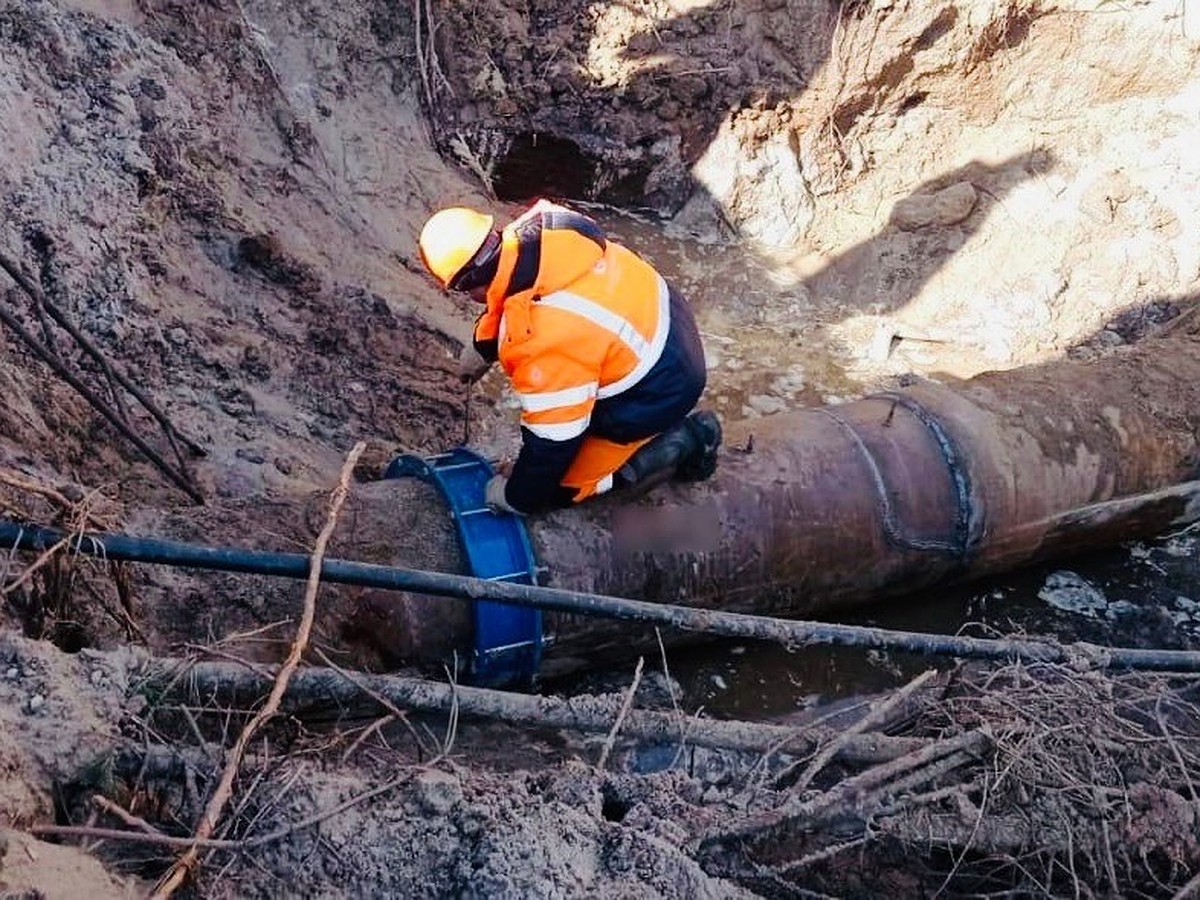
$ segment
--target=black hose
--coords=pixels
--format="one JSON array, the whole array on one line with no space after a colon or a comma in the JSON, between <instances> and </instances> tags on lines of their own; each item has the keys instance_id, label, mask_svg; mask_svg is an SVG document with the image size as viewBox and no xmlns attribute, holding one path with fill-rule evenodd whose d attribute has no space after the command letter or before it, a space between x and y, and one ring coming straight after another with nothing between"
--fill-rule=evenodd
<instances>
[{"instance_id":1,"label":"black hose","mask_svg":"<svg viewBox=\"0 0 1200 900\"><path fill-rule=\"evenodd\" d=\"M649 602L595 594L326 558L321 567L321 580L343 584L507 604L672 627L691 632L776 642L790 646L829 645L951 656L1037 662L1061 662L1082 658L1095 667L1188 672L1200 671L1200 652L1107 647L1081 642L1066 646L1050 642L984 639L960 636L904 632L874 627L800 621ZM40 552L68 539L71 551L114 560L307 579L310 557L302 554L210 547L109 533L68 534L61 530L0 520L0 546Z\"/></svg>"}]
</instances>

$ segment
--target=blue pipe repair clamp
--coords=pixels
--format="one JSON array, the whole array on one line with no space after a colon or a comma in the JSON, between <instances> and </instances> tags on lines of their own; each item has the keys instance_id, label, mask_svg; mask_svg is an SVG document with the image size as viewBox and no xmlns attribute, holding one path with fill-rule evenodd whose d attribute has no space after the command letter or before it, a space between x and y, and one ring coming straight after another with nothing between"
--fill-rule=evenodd
<instances>
[{"instance_id":1,"label":"blue pipe repair clamp","mask_svg":"<svg viewBox=\"0 0 1200 900\"><path fill-rule=\"evenodd\" d=\"M488 461L463 446L426 458L405 454L394 459L384 472L384 478L416 477L435 486L452 512L460 545L473 575L486 580L536 585L538 569L525 525L519 516L493 513L484 503L486 485L494 473ZM472 605L474 641L471 677L476 684L532 686L540 667L543 645L542 610L476 599Z\"/></svg>"}]
</instances>

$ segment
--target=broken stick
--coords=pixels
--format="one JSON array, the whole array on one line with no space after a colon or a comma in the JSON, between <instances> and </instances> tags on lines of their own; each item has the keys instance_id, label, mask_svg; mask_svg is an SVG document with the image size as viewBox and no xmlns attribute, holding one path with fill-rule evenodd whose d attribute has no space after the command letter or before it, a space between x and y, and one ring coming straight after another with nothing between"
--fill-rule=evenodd
<instances>
[{"instance_id":1,"label":"broken stick","mask_svg":"<svg viewBox=\"0 0 1200 900\"><path fill-rule=\"evenodd\" d=\"M262 725L274 715L307 646L315 615L315 602L320 580L321 567L326 548L334 530L342 506L348 494L351 475L366 445L361 442L352 449L343 466L337 487L332 492L327 520L315 543L300 622L288 656L276 676L272 690L265 704L243 728L231 752L219 782L210 799L196 828L194 838L204 840L211 836L232 793L233 784L250 741ZM198 846L194 843L172 866L157 884L152 896L156 900L165 900L171 896L197 864Z\"/></svg>"}]
</instances>

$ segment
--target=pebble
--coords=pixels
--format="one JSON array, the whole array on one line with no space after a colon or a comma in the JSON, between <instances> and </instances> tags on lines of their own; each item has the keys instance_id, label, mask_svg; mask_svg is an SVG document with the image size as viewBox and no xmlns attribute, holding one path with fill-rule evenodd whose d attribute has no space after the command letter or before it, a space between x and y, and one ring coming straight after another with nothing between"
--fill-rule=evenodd
<instances>
[{"instance_id":1,"label":"pebble","mask_svg":"<svg viewBox=\"0 0 1200 900\"><path fill-rule=\"evenodd\" d=\"M419 773L414 782L414 789L417 801L428 811L438 814L444 814L462 799L462 788L458 779L448 773L432 770Z\"/></svg>"},{"instance_id":2,"label":"pebble","mask_svg":"<svg viewBox=\"0 0 1200 900\"><path fill-rule=\"evenodd\" d=\"M31 713L37 713L45 703L45 698L40 694L33 694L28 700L28 711Z\"/></svg>"},{"instance_id":3,"label":"pebble","mask_svg":"<svg viewBox=\"0 0 1200 900\"><path fill-rule=\"evenodd\" d=\"M769 415L787 410L787 403L779 397L763 394L749 396L747 402L749 406L761 415Z\"/></svg>"},{"instance_id":4,"label":"pebble","mask_svg":"<svg viewBox=\"0 0 1200 900\"><path fill-rule=\"evenodd\" d=\"M20 671L16 666L7 668L5 675L6 680L17 680L20 676Z\"/></svg>"},{"instance_id":5,"label":"pebble","mask_svg":"<svg viewBox=\"0 0 1200 900\"><path fill-rule=\"evenodd\" d=\"M892 220L900 229L909 231L935 224L945 226L955 224L967 218L975 208L978 198L977 190L968 182L959 182L930 195L914 195L897 203L892 215Z\"/></svg>"}]
</instances>

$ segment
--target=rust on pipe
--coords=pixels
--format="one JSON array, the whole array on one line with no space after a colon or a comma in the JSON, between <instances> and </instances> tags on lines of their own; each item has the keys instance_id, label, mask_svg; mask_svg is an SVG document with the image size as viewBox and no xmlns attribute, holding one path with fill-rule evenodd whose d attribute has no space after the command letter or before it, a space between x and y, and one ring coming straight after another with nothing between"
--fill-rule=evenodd
<instances>
[{"instance_id":1,"label":"rust on pipe","mask_svg":"<svg viewBox=\"0 0 1200 900\"><path fill-rule=\"evenodd\" d=\"M877 599L1005 571L1051 557L1156 535L1200 518L1200 464L1200 339L1193 330L1149 341L1094 361L1060 361L949 384L924 381L835 407L814 408L729 425L717 475L707 483L661 487L637 501L615 497L527 521L531 537L553 587L776 616L825 614ZM654 632L620 623L554 613L546 616L545 672L550 675L621 654L656 650ZM447 611L445 600L411 598L400 627L407 653L418 657L469 644L464 613ZM380 501L395 505L400 485L377 487ZM461 562L448 558L440 568L452 572ZM394 555L377 561L406 564Z\"/></svg>"}]
</instances>

